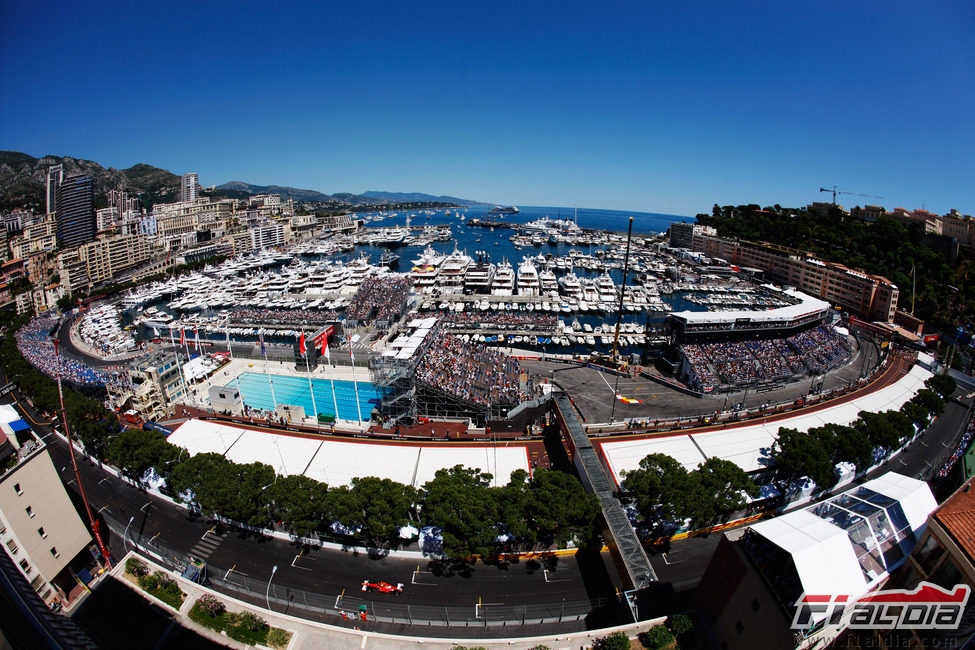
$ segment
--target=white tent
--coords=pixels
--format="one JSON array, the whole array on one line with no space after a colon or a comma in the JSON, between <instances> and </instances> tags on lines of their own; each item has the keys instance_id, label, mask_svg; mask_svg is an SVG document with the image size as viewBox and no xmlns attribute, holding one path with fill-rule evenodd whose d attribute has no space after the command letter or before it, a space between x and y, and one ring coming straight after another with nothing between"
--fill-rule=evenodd
<instances>
[{"instance_id":1,"label":"white tent","mask_svg":"<svg viewBox=\"0 0 975 650\"><path fill-rule=\"evenodd\" d=\"M419 486L434 478L436 471L458 465L479 469L494 476L494 484L505 485L513 471L520 469L531 471L527 449L524 445L498 446L425 446L328 439L274 433L194 419L179 426L167 439L173 444L186 448L191 455L210 452L220 453L236 463L262 462L272 466L279 475L303 474L329 485L349 485L354 477L372 476L391 479L404 484Z\"/></svg>"}]
</instances>

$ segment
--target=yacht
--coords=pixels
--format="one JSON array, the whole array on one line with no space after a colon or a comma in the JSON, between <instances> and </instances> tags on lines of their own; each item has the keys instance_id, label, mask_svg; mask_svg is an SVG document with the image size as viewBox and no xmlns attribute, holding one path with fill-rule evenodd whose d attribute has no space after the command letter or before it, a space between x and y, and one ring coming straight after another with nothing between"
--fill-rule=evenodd
<instances>
[{"instance_id":1,"label":"yacht","mask_svg":"<svg viewBox=\"0 0 975 650\"><path fill-rule=\"evenodd\" d=\"M538 271L530 259L525 259L520 263L517 275L517 280L518 294L526 296L535 296L539 294L540 287Z\"/></svg>"},{"instance_id":2,"label":"yacht","mask_svg":"<svg viewBox=\"0 0 975 650\"><path fill-rule=\"evenodd\" d=\"M554 272L550 268L546 268L539 273L539 280L541 292L547 295L558 294L558 281Z\"/></svg>"},{"instance_id":3,"label":"yacht","mask_svg":"<svg viewBox=\"0 0 975 650\"><path fill-rule=\"evenodd\" d=\"M483 294L490 293L491 286L495 273L495 266L489 262L486 253L480 251L476 262L468 267L464 280L464 287L465 293L472 294Z\"/></svg>"},{"instance_id":4,"label":"yacht","mask_svg":"<svg viewBox=\"0 0 975 650\"><path fill-rule=\"evenodd\" d=\"M513 269L511 265L507 260L503 260L498 266L491 284L491 294L501 296L511 296L514 292L514 284L515 278Z\"/></svg>"},{"instance_id":5,"label":"yacht","mask_svg":"<svg viewBox=\"0 0 975 650\"><path fill-rule=\"evenodd\" d=\"M453 253L446 257L440 266L440 271L437 283L447 291L457 293L461 292L463 288L466 274L473 261L471 257L464 252L459 251L455 246Z\"/></svg>"},{"instance_id":6,"label":"yacht","mask_svg":"<svg viewBox=\"0 0 975 650\"><path fill-rule=\"evenodd\" d=\"M379 266L389 267L397 265L400 258L400 256L394 253L386 251L388 252L383 253L379 261Z\"/></svg>"}]
</instances>

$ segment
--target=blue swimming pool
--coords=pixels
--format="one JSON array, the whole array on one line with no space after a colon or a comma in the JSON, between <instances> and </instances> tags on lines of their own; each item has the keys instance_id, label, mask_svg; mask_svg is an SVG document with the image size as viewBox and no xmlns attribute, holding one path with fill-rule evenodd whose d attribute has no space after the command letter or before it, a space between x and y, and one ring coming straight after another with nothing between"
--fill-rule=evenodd
<instances>
[{"instance_id":1,"label":"blue swimming pool","mask_svg":"<svg viewBox=\"0 0 975 650\"><path fill-rule=\"evenodd\" d=\"M306 415L311 416L314 411L307 377L296 377L276 375L268 375L256 372L244 372L233 385L238 385L245 404L250 407L273 411L270 381L273 382L274 398L278 404L288 404L302 406L305 410ZM313 378L314 401L319 414L334 415L336 402L338 407L338 419L359 421L359 411L356 407L356 397L355 388L352 381L334 380L335 400L333 401L331 385L328 379ZM362 420L369 420L373 408L379 404L380 396L372 383L357 381Z\"/></svg>"}]
</instances>

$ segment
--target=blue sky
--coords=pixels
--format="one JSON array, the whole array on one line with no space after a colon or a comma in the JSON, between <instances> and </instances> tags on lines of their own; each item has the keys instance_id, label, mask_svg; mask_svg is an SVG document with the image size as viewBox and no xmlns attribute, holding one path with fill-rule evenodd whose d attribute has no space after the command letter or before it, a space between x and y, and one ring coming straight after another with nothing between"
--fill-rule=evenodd
<instances>
[{"instance_id":1,"label":"blue sky","mask_svg":"<svg viewBox=\"0 0 975 650\"><path fill-rule=\"evenodd\" d=\"M841 197L846 206L863 203L975 214L975 4L968 0L935 2L527 2L307 3L269 12L267 3L8 2L0 2L0 148L35 154L71 155L121 169L143 161L179 173L197 171L204 186L229 181L288 185L328 192L417 191L512 204L576 206L693 215L715 204L752 203L796 206L829 198L817 189L828 184L885 198Z\"/></svg>"}]
</instances>

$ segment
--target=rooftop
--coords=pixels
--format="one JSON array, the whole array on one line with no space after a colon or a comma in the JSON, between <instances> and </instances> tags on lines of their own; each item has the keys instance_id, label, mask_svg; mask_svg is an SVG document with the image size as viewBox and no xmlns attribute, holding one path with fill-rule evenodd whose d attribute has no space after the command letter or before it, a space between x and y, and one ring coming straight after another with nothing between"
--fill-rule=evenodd
<instances>
[{"instance_id":1,"label":"rooftop","mask_svg":"<svg viewBox=\"0 0 975 650\"><path fill-rule=\"evenodd\" d=\"M933 516L952 536L971 561L975 559L975 489L975 477L973 477L940 506Z\"/></svg>"}]
</instances>

